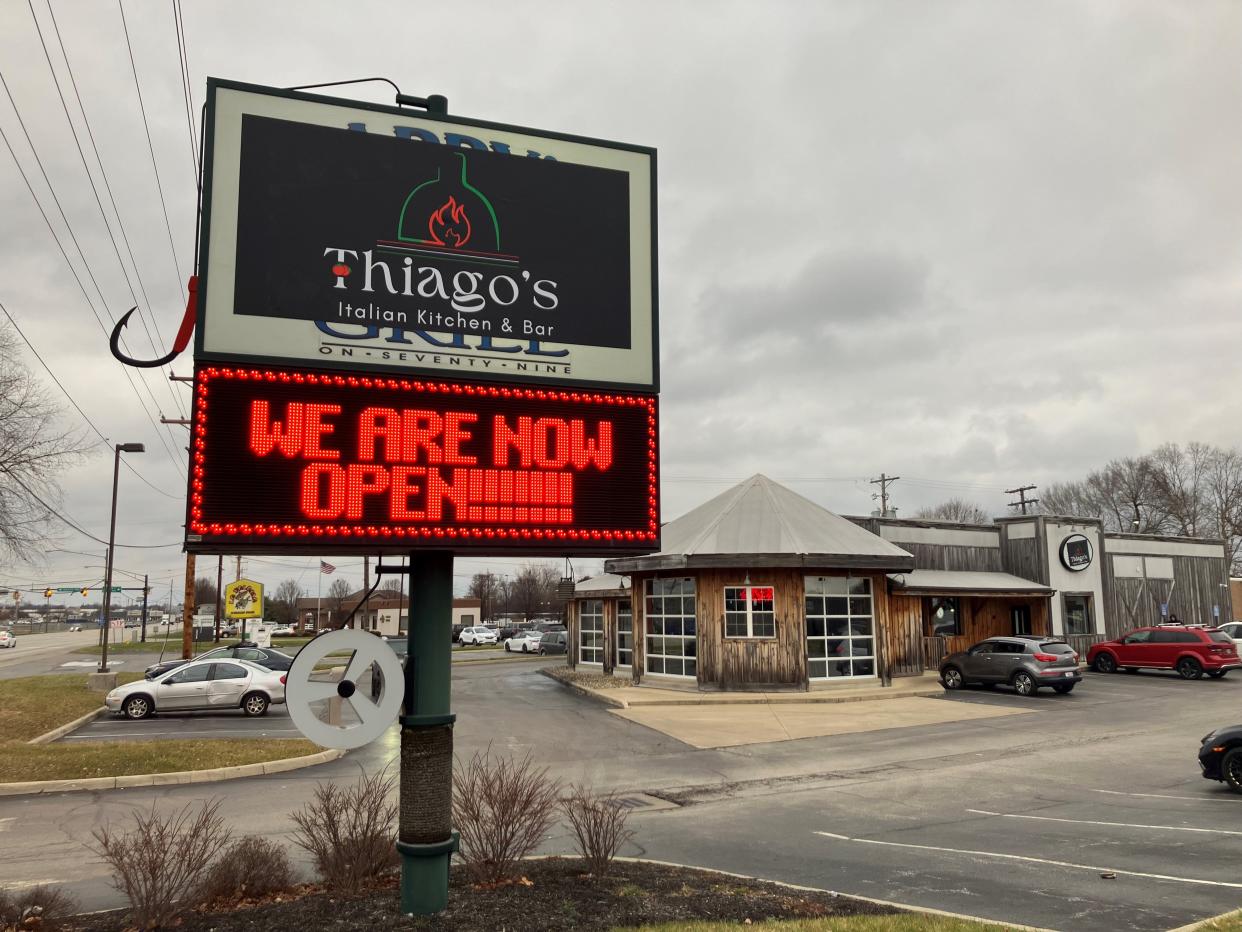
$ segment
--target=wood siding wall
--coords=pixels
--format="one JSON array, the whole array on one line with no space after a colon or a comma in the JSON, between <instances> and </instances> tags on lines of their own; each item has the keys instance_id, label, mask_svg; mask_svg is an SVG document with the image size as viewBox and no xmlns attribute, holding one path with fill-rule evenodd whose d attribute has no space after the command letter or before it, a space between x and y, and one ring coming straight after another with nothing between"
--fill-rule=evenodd
<instances>
[{"instance_id":1,"label":"wood siding wall","mask_svg":"<svg viewBox=\"0 0 1242 932\"><path fill-rule=\"evenodd\" d=\"M1133 628L1155 625L1165 620L1160 611L1161 604L1168 604L1170 614L1175 614L1183 623L1214 625L1228 622L1232 617L1232 605L1229 587L1229 564L1222 551L1221 558L1183 556L1172 556L1174 579L1131 578L1115 577L1112 557L1119 552L1124 554L1123 546L1105 553L1103 569L1106 631L1109 637L1115 637ZM1213 606L1219 606L1220 618L1213 614Z\"/></svg>"},{"instance_id":2,"label":"wood siding wall","mask_svg":"<svg viewBox=\"0 0 1242 932\"><path fill-rule=\"evenodd\" d=\"M805 684L807 680L806 665L804 578L802 570L765 569L749 571L751 586L771 586L774 590L775 637L770 639L746 638L725 638L724 633L724 587L742 585L748 573L743 570L701 570L696 573L698 633L698 675L700 683L718 684L725 690L748 686Z\"/></svg>"},{"instance_id":3,"label":"wood siding wall","mask_svg":"<svg viewBox=\"0 0 1242 932\"><path fill-rule=\"evenodd\" d=\"M884 659L892 676L919 675L924 669L922 641L923 633L923 601L921 597L896 595L890 595L886 600L887 616L882 627L884 638Z\"/></svg>"},{"instance_id":4,"label":"wood siding wall","mask_svg":"<svg viewBox=\"0 0 1242 932\"><path fill-rule=\"evenodd\" d=\"M1033 538L1010 540L1006 535L1002 537L1001 555L1003 571L1022 578L1045 585L1049 585L1049 571L1042 534Z\"/></svg>"},{"instance_id":5,"label":"wood siding wall","mask_svg":"<svg viewBox=\"0 0 1242 932\"><path fill-rule=\"evenodd\" d=\"M959 571L1001 571L1001 548L986 547L957 546L923 543L909 543L894 539L892 543L913 555L916 569Z\"/></svg>"},{"instance_id":6,"label":"wood siding wall","mask_svg":"<svg viewBox=\"0 0 1242 932\"><path fill-rule=\"evenodd\" d=\"M1032 630L1036 634L1050 634L1050 616L1048 599L992 598L960 597L959 602L962 635L944 637L946 655L963 650L989 637L1010 635L1014 634L1011 610L1014 605L1030 605Z\"/></svg>"}]
</instances>

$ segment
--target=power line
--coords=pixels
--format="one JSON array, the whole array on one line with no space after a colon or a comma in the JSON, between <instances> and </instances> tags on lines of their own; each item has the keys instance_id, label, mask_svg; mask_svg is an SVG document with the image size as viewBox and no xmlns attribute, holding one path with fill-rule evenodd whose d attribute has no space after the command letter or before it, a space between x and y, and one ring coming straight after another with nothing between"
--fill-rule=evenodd
<instances>
[{"instance_id":1,"label":"power line","mask_svg":"<svg viewBox=\"0 0 1242 932\"><path fill-rule=\"evenodd\" d=\"M103 434L93 420L87 415L48 365L1 301L0 309L18 334L47 373L90 428L97 434L102 445L111 450L113 445L109 438ZM180 501L181 496L168 493L153 484L126 460L121 461L131 472L152 489L162 495Z\"/></svg>"},{"instance_id":2,"label":"power line","mask_svg":"<svg viewBox=\"0 0 1242 932\"><path fill-rule=\"evenodd\" d=\"M876 484L880 485L881 511L881 517L889 517L888 498L888 485L902 478L898 476L887 476L882 472L878 479L869 480L872 485Z\"/></svg>"},{"instance_id":3,"label":"power line","mask_svg":"<svg viewBox=\"0 0 1242 932\"><path fill-rule=\"evenodd\" d=\"M98 543L108 546L108 541L97 537L86 531L66 515L61 513L43 499L10 470L0 466L0 472L2 472L19 485L52 516L84 536ZM114 547L130 549L160 549L168 547L183 547L183 541L178 541L173 543L153 545L137 545L116 543Z\"/></svg>"},{"instance_id":4,"label":"power line","mask_svg":"<svg viewBox=\"0 0 1242 932\"><path fill-rule=\"evenodd\" d=\"M89 278L93 284L105 311L111 319L106 300L72 228L30 136L2 72L0 72L0 85L4 88L36 162ZM109 332L88 292L40 201L4 130L0 126L0 137L4 142L28 190L56 243L103 334L107 337ZM156 432L156 436L178 470L184 476L184 469L168 444L138 391L127 366L121 367L135 395ZM140 379L158 409L158 405L146 381Z\"/></svg>"},{"instance_id":5,"label":"power line","mask_svg":"<svg viewBox=\"0 0 1242 932\"><path fill-rule=\"evenodd\" d=\"M51 4L51 0L47 0L47 7L83 122L130 261L143 299L139 317L154 351L159 356L164 352L164 340L153 310L154 306L148 294L137 263L87 116L72 67ZM131 283L87 163L76 128L73 123L37 18L34 13L33 0L27 0L51 74L76 146L119 265L135 305L140 303ZM173 389L172 382L166 382L177 413L183 413L182 401ZM158 347L147 323L148 316L159 340Z\"/></svg>"},{"instance_id":6,"label":"power line","mask_svg":"<svg viewBox=\"0 0 1242 932\"><path fill-rule=\"evenodd\" d=\"M180 283L185 280L181 275L165 199L160 178L147 117L143 100L132 47L125 17L122 0L117 0L138 100L159 196L164 217L168 239L175 269L177 273L178 293L183 294Z\"/></svg>"},{"instance_id":7,"label":"power line","mask_svg":"<svg viewBox=\"0 0 1242 932\"><path fill-rule=\"evenodd\" d=\"M185 35L185 30L180 0L173 0L174 22L176 29L181 75L192 161L192 167L197 189L201 192L201 177L198 156L198 141L195 134L193 120L193 98L188 59L188 45Z\"/></svg>"},{"instance_id":8,"label":"power line","mask_svg":"<svg viewBox=\"0 0 1242 932\"><path fill-rule=\"evenodd\" d=\"M1035 498L1027 499L1025 492L1036 489L1037 485L1027 485L1018 488L1005 490L1006 494L1017 494L1021 499L1017 502L1010 502L1009 507L1020 507L1022 515L1027 515L1027 506L1038 503L1039 499Z\"/></svg>"}]
</instances>

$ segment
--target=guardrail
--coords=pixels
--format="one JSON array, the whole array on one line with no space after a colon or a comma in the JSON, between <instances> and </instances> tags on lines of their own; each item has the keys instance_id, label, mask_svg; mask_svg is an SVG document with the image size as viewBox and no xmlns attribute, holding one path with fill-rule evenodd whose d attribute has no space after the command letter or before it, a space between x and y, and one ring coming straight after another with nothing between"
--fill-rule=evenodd
<instances>
[{"instance_id":1,"label":"guardrail","mask_svg":"<svg viewBox=\"0 0 1242 932\"><path fill-rule=\"evenodd\" d=\"M1106 640L1108 636L1101 634L1087 634L1083 635L1065 635L1062 639L1069 643L1079 655L1080 659L1085 659L1088 650L1091 645Z\"/></svg>"}]
</instances>

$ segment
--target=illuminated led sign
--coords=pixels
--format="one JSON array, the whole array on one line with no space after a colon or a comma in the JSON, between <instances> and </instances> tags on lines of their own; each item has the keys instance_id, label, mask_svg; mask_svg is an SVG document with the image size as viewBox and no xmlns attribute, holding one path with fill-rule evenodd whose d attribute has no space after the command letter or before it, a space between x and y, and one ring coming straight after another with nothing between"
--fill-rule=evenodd
<instances>
[{"instance_id":1,"label":"illuminated led sign","mask_svg":"<svg viewBox=\"0 0 1242 932\"><path fill-rule=\"evenodd\" d=\"M237 360L478 380L657 390L654 149L213 79L208 86L203 232L196 359L223 362Z\"/></svg>"},{"instance_id":2,"label":"illuminated led sign","mask_svg":"<svg viewBox=\"0 0 1242 932\"><path fill-rule=\"evenodd\" d=\"M653 395L560 390L344 374L207 365L196 371L187 549L196 552L277 552L408 551L424 545L441 549L482 549L490 553L613 554L658 550L657 405Z\"/></svg>"}]
</instances>

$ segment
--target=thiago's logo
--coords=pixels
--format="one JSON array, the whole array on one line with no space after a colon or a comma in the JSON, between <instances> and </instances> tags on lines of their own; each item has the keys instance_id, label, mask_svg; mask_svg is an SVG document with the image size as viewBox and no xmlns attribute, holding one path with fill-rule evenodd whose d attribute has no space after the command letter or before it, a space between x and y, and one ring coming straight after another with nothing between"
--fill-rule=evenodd
<instances>
[{"instance_id":1,"label":"thiago's logo","mask_svg":"<svg viewBox=\"0 0 1242 932\"><path fill-rule=\"evenodd\" d=\"M437 244L460 248L470 240L471 232L470 220L466 213L464 205L459 204L451 194L448 199L440 209L432 213L428 223L428 227L432 241Z\"/></svg>"},{"instance_id":2,"label":"thiago's logo","mask_svg":"<svg viewBox=\"0 0 1242 932\"><path fill-rule=\"evenodd\" d=\"M1087 569L1091 564L1093 557L1093 550L1091 542L1087 537L1081 534L1073 534L1066 537L1062 542L1059 549L1059 554L1062 565L1067 569L1073 572L1080 572Z\"/></svg>"},{"instance_id":3,"label":"thiago's logo","mask_svg":"<svg viewBox=\"0 0 1242 932\"><path fill-rule=\"evenodd\" d=\"M459 163L457 171L449 172L437 168L435 177L418 184L404 200L398 220L398 242L406 244L460 251L469 245L469 252L495 260L508 260L516 265L517 257L500 255L499 223L491 200L468 180L465 153L455 153Z\"/></svg>"}]
</instances>

